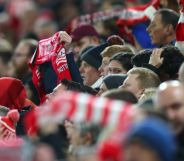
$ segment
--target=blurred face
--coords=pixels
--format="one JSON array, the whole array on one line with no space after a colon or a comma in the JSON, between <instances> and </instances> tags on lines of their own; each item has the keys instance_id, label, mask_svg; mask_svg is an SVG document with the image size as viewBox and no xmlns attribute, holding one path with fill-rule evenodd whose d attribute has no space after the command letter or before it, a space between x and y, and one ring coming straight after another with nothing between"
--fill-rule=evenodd
<instances>
[{"instance_id":1,"label":"blurred face","mask_svg":"<svg viewBox=\"0 0 184 161\"><path fill-rule=\"evenodd\" d=\"M73 129L72 140L72 144L75 152L75 150L76 150L78 146L83 145L88 145L87 140L87 136L83 136L83 138L80 134L80 130L79 132L78 124L74 123Z\"/></svg>"},{"instance_id":2,"label":"blurred face","mask_svg":"<svg viewBox=\"0 0 184 161\"><path fill-rule=\"evenodd\" d=\"M168 117L171 121L174 129L177 134L179 134L183 129L184 131L184 98L184 89L180 87L170 87L166 89L166 90L158 92L158 93L156 96L155 103L156 107L164 111Z\"/></svg>"},{"instance_id":3,"label":"blurred face","mask_svg":"<svg viewBox=\"0 0 184 161\"><path fill-rule=\"evenodd\" d=\"M83 81L84 84L90 86L92 86L100 77L100 72L95 68L88 64L87 62L83 61L82 60L82 64L79 70L81 74Z\"/></svg>"},{"instance_id":4,"label":"blurred face","mask_svg":"<svg viewBox=\"0 0 184 161\"><path fill-rule=\"evenodd\" d=\"M96 96L101 96L101 94L102 94L107 91L108 91L108 89L104 82L103 82L101 86L100 85L100 90Z\"/></svg>"},{"instance_id":5,"label":"blurred face","mask_svg":"<svg viewBox=\"0 0 184 161\"><path fill-rule=\"evenodd\" d=\"M122 66L120 62L116 60L112 60L109 64L109 74L126 74L127 72Z\"/></svg>"},{"instance_id":6,"label":"blurred face","mask_svg":"<svg viewBox=\"0 0 184 161\"><path fill-rule=\"evenodd\" d=\"M4 77L8 76L8 72L9 68L8 62L7 64L3 63L1 56L0 58L0 77Z\"/></svg>"},{"instance_id":7,"label":"blurred face","mask_svg":"<svg viewBox=\"0 0 184 161\"><path fill-rule=\"evenodd\" d=\"M164 45L166 45L162 43L165 42L166 36L166 26L163 25L161 21L162 16L160 15L162 14L158 14L154 16L153 20L152 20L150 25L148 27L146 31L148 32L150 37L151 37L151 41L153 45L158 45L156 46Z\"/></svg>"},{"instance_id":8,"label":"blurred face","mask_svg":"<svg viewBox=\"0 0 184 161\"><path fill-rule=\"evenodd\" d=\"M72 45L74 49L74 52L77 56L81 50L86 46L92 43L91 38L86 36L77 41L72 42Z\"/></svg>"},{"instance_id":9,"label":"blurred face","mask_svg":"<svg viewBox=\"0 0 184 161\"><path fill-rule=\"evenodd\" d=\"M110 58L108 57L103 57L102 62L102 64L99 69L100 73L101 76L104 77L108 75L109 67L109 62Z\"/></svg>"},{"instance_id":10,"label":"blurred face","mask_svg":"<svg viewBox=\"0 0 184 161\"><path fill-rule=\"evenodd\" d=\"M49 94L46 95L47 100L48 100L56 96L64 91L68 90L67 89L67 87L65 85L61 84L60 84L55 88L54 88L53 92Z\"/></svg>"},{"instance_id":11,"label":"blurred face","mask_svg":"<svg viewBox=\"0 0 184 161\"><path fill-rule=\"evenodd\" d=\"M138 98L140 98L142 95L144 91L144 89L140 89L138 80L136 79L138 76L138 74L130 74L125 80L123 86L118 87L121 88L126 89L134 93L137 97Z\"/></svg>"},{"instance_id":12,"label":"blurred face","mask_svg":"<svg viewBox=\"0 0 184 161\"><path fill-rule=\"evenodd\" d=\"M131 142L127 147L125 151L125 161L160 161L160 160L156 154L156 152L155 152L149 148L145 146L141 143L137 141L133 141L135 142Z\"/></svg>"},{"instance_id":13,"label":"blurred face","mask_svg":"<svg viewBox=\"0 0 184 161\"><path fill-rule=\"evenodd\" d=\"M24 75L29 69L28 63L31 58L31 56L28 56L29 48L29 46L25 44L22 43L20 44L16 47L15 52L13 56L13 64L15 69L15 73L20 77L24 76Z\"/></svg>"}]
</instances>

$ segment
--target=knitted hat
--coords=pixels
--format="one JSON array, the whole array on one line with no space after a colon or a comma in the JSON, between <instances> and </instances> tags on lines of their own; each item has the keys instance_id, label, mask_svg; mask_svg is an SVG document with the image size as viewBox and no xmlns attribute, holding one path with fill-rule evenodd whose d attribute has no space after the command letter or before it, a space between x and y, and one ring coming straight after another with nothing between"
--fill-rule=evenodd
<instances>
[{"instance_id":1,"label":"knitted hat","mask_svg":"<svg viewBox=\"0 0 184 161\"><path fill-rule=\"evenodd\" d=\"M122 45L124 44L124 40L119 37L120 36L114 35L110 37L107 40L107 42L105 42L88 50L82 55L81 60L84 61L85 61L90 65L97 69L101 66L102 62L102 56L100 54L107 46L118 45Z\"/></svg>"},{"instance_id":2,"label":"knitted hat","mask_svg":"<svg viewBox=\"0 0 184 161\"><path fill-rule=\"evenodd\" d=\"M99 37L99 34L93 25L86 23L82 23L78 25L77 25L74 30L71 34L72 35L70 35L73 41L77 41L84 37L85 36L90 36L88 35L92 36L96 36Z\"/></svg>"},{"instance_id":3,"label":"knitted hat","mask_svg":"<svg viewBox=\"0 0 184 161\"><path fill-rule=\"evenodd\" d=\"M174 139L173 133L167 123L160 119L160 118L152 116L149 116L149 118L146 118L143 122L136 124L138 123L135 123L130 133L128 140L128 144L132 142L133 141L138 141L143 144L147 147L153 150L157 153L157 155L161 161L172 161L174 156L176 152L176 145Z\"/></svg>"},{"instance_id":4,"label":"knitted hat","mask_svg":"<svg viewBox=\"0 0 184 161\"><path fill-rule=\"evenodd\" d=\"M119 86L123 85L124 81L127 77L127 75L117 74L111 74L103 78L103 81L109 90L112 89L118 88Z\"/></svg>"},{"instance_id":5,"label":"knitted hat","mask_svg":"<svg viewBox=\"0 0 184 161\"><path fill-rule=\"evenodd\" d=\"M19 111L15 109L10 111L9 111L6 117L0 117L0 138L4 138L4 141L7 141L8 143L8 141L16 138L16 135L15 128L14 124L18 122L20 116L18 112Z\"/></svg>"}]
</instances>

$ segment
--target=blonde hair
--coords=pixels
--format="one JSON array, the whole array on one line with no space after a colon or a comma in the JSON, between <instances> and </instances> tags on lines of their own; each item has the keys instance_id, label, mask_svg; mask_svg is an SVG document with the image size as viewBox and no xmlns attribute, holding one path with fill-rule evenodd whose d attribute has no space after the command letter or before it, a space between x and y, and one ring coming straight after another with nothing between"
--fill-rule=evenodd
<instances>
[{"instance_id":1,"label":"blonde hair","mask_svg":"<svg viewBox=\"0 0 184 161\"><path fill-rule=\"evenodd\" d=\"M144 98L145 100L151 98L153 98L155 96L156 92L157 89L155 88L149 88L145 90L144 93Z\"/></svg>"},{"instance_id":2,"label":"blonde hair","mask_svg":"<svg viewBox=\"0 0 184 161\"><path fill-rule=\"evenodd\" d=\"M100 55L103 57L110 57L110 58L117 54L117 53L124 52L130 52L134 54L134 53L128 46L116 45L111 45L113 46L106 47L105 50L102 51Z\"/></svg>"},{"instance_id":3,"label":"blonde hair","mask_svg":"<svg viewBox=\"0 0 184 161\"><path fill-rule=\"evenodd\" d=\"M136 81L137 79L139 83L138 83L140 88L142 89L145 88L157 87L159 86L161 82L158 76L152 71L148 69L144 68L134 68L130 70L129 70L127 74L129 75L132 74L136 74L138 75L136 79Z\"/></svg>"}]
</instances>

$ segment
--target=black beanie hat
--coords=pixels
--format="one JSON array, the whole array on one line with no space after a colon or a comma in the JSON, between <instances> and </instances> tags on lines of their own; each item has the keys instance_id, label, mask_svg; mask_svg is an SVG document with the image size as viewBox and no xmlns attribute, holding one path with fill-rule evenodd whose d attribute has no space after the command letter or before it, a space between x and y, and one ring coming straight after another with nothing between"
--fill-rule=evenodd
<instances>
[{"instance_id":1,"label":"black beanie hat","mask_svg":"<svg viewBox=\"0 0 184 161\"><path fill-rule=\"evenodd\" d=\"M124 81L127 77L127 75L121 74L111 74L103 78L103 82L104 82L108 89L108 90L117 88L122 85L123 85Z\"/></svg>"},{"instance_id":2,"label":"black beanie hat","mask_svg":"<svg viewBox=\"0 0 184 161\"><path fill-rule=\"evenodd\" d=\"M105 42L88 50L82 55L81 60L84 61L85 61L90 65L97 69L101 66L102 62L102 56L100 54L106 47L114 45L122 45L124 44L124 40L119 37L120 36L114 35L110 37L107 40L107 42Z\"/></svg>"}]
</instances>

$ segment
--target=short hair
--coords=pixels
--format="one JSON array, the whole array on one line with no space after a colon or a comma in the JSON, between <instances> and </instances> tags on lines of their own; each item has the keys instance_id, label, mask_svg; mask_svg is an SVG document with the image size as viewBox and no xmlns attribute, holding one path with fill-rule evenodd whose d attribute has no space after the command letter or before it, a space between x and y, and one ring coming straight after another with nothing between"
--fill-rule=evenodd
<instances>
[{"instance_id":1,"label":"short hair","mask_svg":"<svg viewBox=\"0 0 184 161\"><path fill-rule=\"evenodd\" d=\"M99 92L98 91L87 85L84 85L85 89L88 94L95 95Z\"/></svg>"},{"instance_id":2,"label":"short hair","mask_svg":"<svg viewBox=\"0 0 184 161\"><path fill-rule=\"evenodd\" d=\"M37 41L33 39L22 39L19 44L25 44L29 46L28 56L33 56L33 53L34 55L36 48L37 50L38 45L38 41Z\"/></svg>"},{"instance_id":3,"label":"short hair","mask_svg":"<svg viewBox=\"0 0 184 161\"><path fill-rule=\"evenodd\" d=\"M113 45L108 47L107 47L102 51L100 55L103 57L110 57L110 58L117 54L117 53L122 52L129 52L133 53L133 52L128 46L120 45Z\"/></svg>"},{"instance_id":4,"label":"short hair","mask_svg":"<svg viewBox=\"0 0 184 161\"><path fill-rule=\"evenodd\" d=\"M125 70L128 71L133 68L133 66L131 62L131 58L135 55L130 52L122 52L120 53L119 53L115 55L110 59L109 63L113 60L117 60L119 63L120 61L120 63Z\"/></svg>"},{"instance_id":5,"label":"short hair","mask_svg":"<svg viewBox=\"0 0 184 161\"><path fill-rule=\"evenodd\" d=\"M137 104L138 100L134 93L131 92L131 91L123 89L114 89L107 91L102 94L101 96L104 97L112 99L115 99L124 101L135 104L136 102Z\"/></svg>"},{"instance_id":6,"label":"short hair","mask_svg":"<svg viewBox=\"0 0 184 161\"><path fill-rule=\"evenodd\" d=\"M134 55L131 59L132 59L132 64L136 66L137 67L143 67L141 66L145 63L149 63L150 55L152 54L153 50L151 49L144 49L146 50L141 50L138 54Z\"/></svg>"},{"instance_id":7,"label":"short hair","mask_svg":"<svg viewBox=\"0 0 184 161\"><path fill-rule=\"evenodd\" d=\"M65 78L61 80L60 83L67 87L67 90L75 91L80 92L85 92L85 91L82 86L78 83L73 81L68 80L68 79Z\"/></svg>"},{"instance_id":8,"label":"short hair","mask_svg":"<svg viewBox=\"0 0 184 161\"><path fill-rule=\"evenodd\" d=\"M158 10L158 11L154 13L154 15L161 14L162 16L161 20L162 22L165 26L169 24L172 24L174 32L175 30L179 20L179 16L180 18L179 14L174 11L170 9L162 9Z\"/></svg>"},{"instance_id":9,"label":"short hair","mask_svg":"<svg viewBox=\"0 0 184 161\"><path fill-rule=\"evenodd\" d=\"M139 87L142 89L145 88L157 87L159 86L161 82L158 76L152 71L148 69L139 67L140 68L134 68L128 71L127 75L128 73L128 75L132 74L136 74L139 76L135 79L138 80Z\"/></svg>"},{"instance_id":10,"label":"short hair","mask_svg":"<svg viewBox=\"0 0 184 161\"><path fill-rule=\"evenodd\" d=\"M10 109L4 106L1 106L0 104L0 116L7 116L7 114L10 110Z\"/></svg>"},{"instance_id":11,"label":"short hair","mask_svg":"<svg viewBox=\"0 0 184 161\"><path fill-rule=\"evenodd\" d=\"M78 127L80 134L81 137L84 137L88 131L92 136L92 145L96 144L99 136L102 129L102 127L96 124L92 123L80 123L79 122Z\"/></svg>"},{"instance_id":12,"label":"short hair","mask_svg":"<svg viewBox=\"0 0 184 161\"><path fill-rule=\"evenodd\" d=\"M147 99L153 98L155 96L156 92L157 89L155 88L147 88L144 92L145 97L145 101Z\"/></svg>"},{"instance_id":13,"label":"short hair","mask_svg":"<svg viewBox=\"0 0 184 161\"><path fill-rule=\"evenodd\" d=\"M184 57L183 55L178 48L179 47L171 46L173 45L168 45L161 48L164 49L161 54L161 57L164 57L163 64L159 67L158 72L159 77L161 78L161 72L168 74L170 77L171 78L176 74L177 74L181 65L184 61Z\"/></svg>"}]
</instances>

